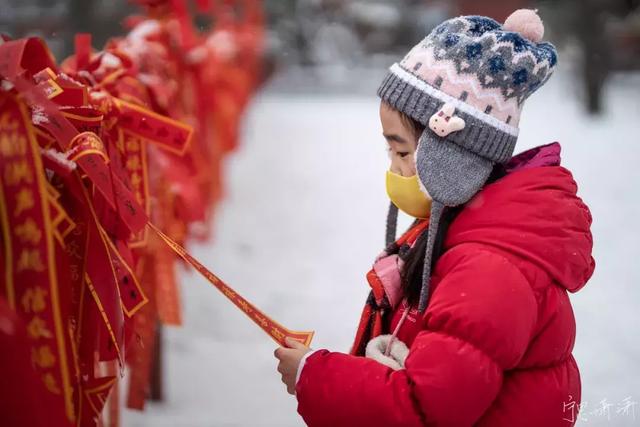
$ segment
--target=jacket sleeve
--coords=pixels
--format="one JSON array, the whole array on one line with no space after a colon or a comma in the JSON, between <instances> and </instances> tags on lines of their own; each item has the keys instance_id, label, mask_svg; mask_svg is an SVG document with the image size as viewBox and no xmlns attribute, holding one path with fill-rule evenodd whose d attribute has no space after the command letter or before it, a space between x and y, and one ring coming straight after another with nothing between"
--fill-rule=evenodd
<instances>
[{"instance_id":1,"label":"jacket sleeve","mask_svg":"<svg viewBox=\"0 0 640 427\"><path fill-rule=\"evenodd\" d=\"M454 266L445 272L439 272L442 278L435 288L428 308L423 318L423 328L412 344L403 370L395 371L373 360L325 350L317 351L306 359L296 389L299 412L309 427L366 425L370 427L413 426L429 425L466 426L474 424L490 406L500 390L504 371L515 366L525 352L533 333L537 316L537 303L530 286L520 271L504 257L485 250L461 251L454 248L446 264Z\"/></svg>"}]
</instances>

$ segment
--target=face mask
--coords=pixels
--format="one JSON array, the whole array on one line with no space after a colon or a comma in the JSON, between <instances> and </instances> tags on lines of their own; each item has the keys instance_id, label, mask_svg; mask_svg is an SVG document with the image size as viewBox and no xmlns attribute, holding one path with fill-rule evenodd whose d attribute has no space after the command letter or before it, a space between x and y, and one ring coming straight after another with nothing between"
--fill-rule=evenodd
<instances>
[{"instance_id":1,"label":"face mask","mask_svg":"<svg viewBox=\"0 0 640 427\"><path fill-rule=\"evenodd\" d=\"M429 217L431 205L431 201L420 188L417 174L410 177L405 177L387 170L386 177L386 187L387 193L391 201L401 210L407 214L416 218L425 219Z\"/></svg>"}]
</instances>

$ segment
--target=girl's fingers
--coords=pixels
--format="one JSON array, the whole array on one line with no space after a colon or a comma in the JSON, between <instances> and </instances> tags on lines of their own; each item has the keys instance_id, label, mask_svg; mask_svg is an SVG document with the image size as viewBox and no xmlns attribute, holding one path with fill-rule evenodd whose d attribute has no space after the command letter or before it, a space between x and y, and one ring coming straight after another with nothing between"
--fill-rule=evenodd
<instances>
[{"instance_id":1,"label":"girl's fingers","mask_svg":"<svg viewBox=\"0 0 640 427\"><path fill-rule=\"evenodd\" d=\"M285 343L289 348L296 349L306 349L307 347L303 344L298 341L293 339L289 337L285 337Z\"/></svg>"},{"instance_id":2,"label":"girl's fingers","mask_svg":"<svg viewBox=\"0 0 640 427\"><path fill-rule=\"evenodd\" d=\"M295 395L295 385L291 380L288 375L281 374L281 381L286 387L288 393L293 395L294 393Z\"/></svg>"},{"instance_id":3,"label":"girl's fingers","mask_svg":"<svg viewBox=\"0 0 640 427\"><path fill-rule=\"evenodd\" d=\"M292 395L295 395L295 376L292 376L290 372L287 372L287 363L285 360L289 352L290 353L296 353L295 349L282 347L278 347L274 352L274 355L279 361L277 369L281 376L281 381L285 384L287 388L287 392ZM304 349L305 347L304 345L300 344ZM299 344L299 343L294 342L293 344ZM288 341L287 344L291 344Z\"/></svg>"},{"instance_id":4,"label":"girl's fingers","mask_svg":"<svg viewBox=\"0 0 640 427\"><path fill-rule=\"evenodd\" d=\"M274 355L277 359L282 360L286 352L287 348L283 347L279 347L274 351Z\"/></svg>"}]
</instances>

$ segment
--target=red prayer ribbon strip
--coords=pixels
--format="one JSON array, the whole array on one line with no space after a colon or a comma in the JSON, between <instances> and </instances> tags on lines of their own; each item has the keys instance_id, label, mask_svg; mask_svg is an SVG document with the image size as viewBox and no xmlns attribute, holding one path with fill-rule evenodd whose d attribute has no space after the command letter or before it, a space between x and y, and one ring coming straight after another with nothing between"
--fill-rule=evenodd
<instances>
[{"instance_id":1,"label":"red prayer ribbon strip","mask_svg":"<svg viewBox=\"0 0 640 427\"><path fill-rule=\"evenodd\" d=\"M181 257L192 266L227 298L242 311L277 343L284 346L285 337L289 337L300 342L306 346L310 346L314 333L313 331L293 331L286 328L268 316L254 305L248 301L225 283L193 257L181 246L151 223L147 223L149 227L158 234L159 237Z\"/></svg>"}]
</instances>

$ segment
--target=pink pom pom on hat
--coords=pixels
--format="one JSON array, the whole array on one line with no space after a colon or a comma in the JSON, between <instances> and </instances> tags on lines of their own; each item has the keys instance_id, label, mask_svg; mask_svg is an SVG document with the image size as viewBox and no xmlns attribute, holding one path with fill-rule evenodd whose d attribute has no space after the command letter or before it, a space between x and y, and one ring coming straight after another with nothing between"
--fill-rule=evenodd
<instances>
[{"instance_id":1,"label":"pink pom pom on hat","mask_svg":"<svg viewBox=\"0 0 640 427\"><path fill-rule=\"evenodd\" d=\"M535 43L538 43L542 41L544 34L544 25L536 10L526 9L519 9L512 13L505 21L503 26L504 30L520 33L525 38Z\"/></svg>"}]
</instances>

